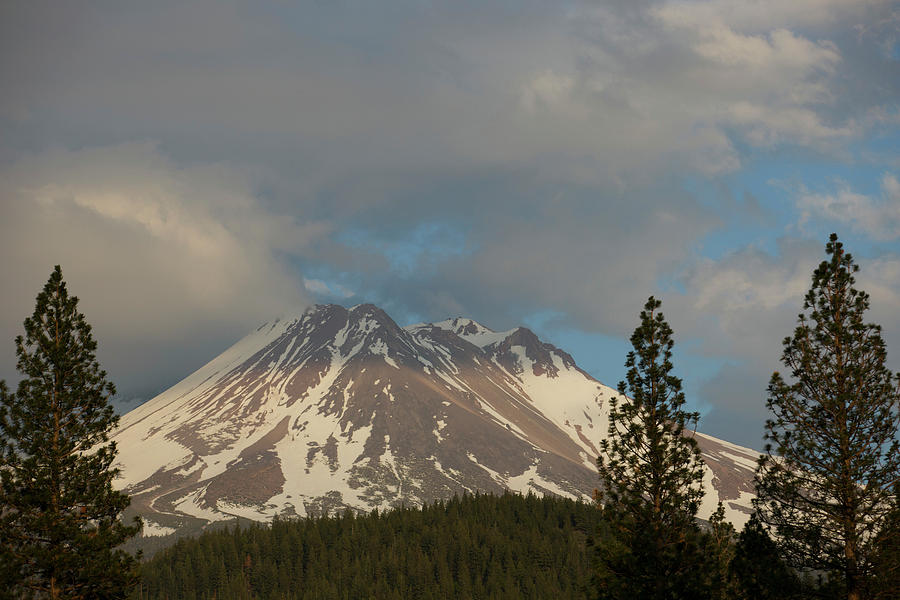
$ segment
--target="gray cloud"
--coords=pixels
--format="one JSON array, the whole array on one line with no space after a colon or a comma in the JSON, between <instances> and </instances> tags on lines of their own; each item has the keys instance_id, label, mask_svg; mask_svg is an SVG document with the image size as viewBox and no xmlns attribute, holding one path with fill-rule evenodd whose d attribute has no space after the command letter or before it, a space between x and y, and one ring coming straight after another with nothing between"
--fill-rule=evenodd
<instances>
[{"instance_id":1,"label":"gray cloud","mask_svg":"<svg viewBox=\"0 0 900 600\"><path fill-rule=\"evenodd\" d=\"M711 378L703 383L700 389L700 396L708 401L713 401L710 411L702 417L701 430L712 432L727 432L729 441L761 451L766 447L763 438L765 420L769 416L766 409L766 390L769 378L776 367L764 368L768 365L754 363L750 365L745 363L741 365L725 365Z\"/></svg>"},{"instance_id":2,"label":"gray cloud","mask_svg":"<svg viewBox=\"0 0 900 600\"><path fill-rule=\"evenodd\" d=\"M845 182L839 182L835 193L815 193L804 188L799 191L798 207L801 212L801 227L811 218L839 224L879 240L892 240L900 238L900 183L893 174L887 173L882 176L880 199L856 192Z\"/></svg>"},{"instance_id":3,"label":"gray cloud","mask_svg":"<svg viewBox=\"0 0 900 600\"><path fill-rule=\"evenodd\" d=\"M696 350L710 357L726 358L727 362L709 379L699 386L699 399L710 409L701 426L707 431L726 432L733 441L761 449L762 425L768 415L765 407L766 389L771 372L785 372L780 362L783 339L791 334L803 309L803 298L810 287L813 270L826 256L823 243L782 238L774 254L752 247L743 248L717 261L701 260L685 274L686 294L670 298L669 310L681 327L678 332L689 340L699 340ZM885 254L875 259L855 257L861 268L856 277L856 287L870 294L871 306L866 319L882 326L884 338L889 348L888 367L900 371L900 355L889 350L897 348L900 341L900 255ZM845 248L852 253L854 248L844 240Z\"/></svg>"},{"instance_id":4,"label":"gray cloud","mask_svg":"<svg viewBox=\"0 0 900 600\"><path fill-rule=\"evenodd\" d=\"M272 213L254 196L250 180L239 171L219 165L179 168L166 159L152 144L143 143L76 151L54 150L21 160L0 173L0 195L4 200L4 217L0 222L0 253L16 259L2 261L0 277L6 284L2 312L2 339L11 340L20 331L22 321L31 311L33 301L54 264L63 264L64 274L102 344L100 352L111 373L128 386L169 379L199 365L253 325L285 310L302 307L308 300L284 256L301 253L327 230L326 226ZM3 345L4 369L13 364L11 343Z\"/></svg>"},{"instance_id":5,"label":"gray cloud","mask_svg":"<svg viewBox=\"0 0 900 600\"><path fill-rule=\"evenodd\" d=\"M865 125L859 114L832 114L835 88L855 67L833 43L788 28L787 17L807 13L774 10L767 26L758 10L753 30L738 29L723 17L741 8L738 3L672 3L573 5L567 11L538 4L508 12L498 5L473 11L405 6L346 9L323 5L251 11L215 2L183 5L160 3L140 11L48 9L35 2L9 9L4 98L0 102L0 113L19 126L22 145L44 141L97 145L143 138L162 139L174 158L234 159L300 170L307 181L333 181L351 171L370 171L539 164L549 176L624 182L650 167L716 173L737 169L741 159L732 139L764 146L788 142L823 149L858 135ZM832 2L819 7L817 20L834 25L837 18L869 17L881 4Z\"/></svg>"},{"instance_id":6,"label":"gray cloud","mask_svg":"<svg viewBox=\"0 0 900 600\"><path fill-rule=\"evenodd\" d=\"M760 407L727 387L754 388L758 373L771 370L781 337L791 328L823 242L790 222L774 252L740 244L714 259L702 256L703 239L728 226L723 214L741 208L757 228L786 227L755 201L714 206L685 191L684 177L721 183L759 156L786 151L844 161L864 137L897 124L898 63L890 57L898 29L891 2L840 0L555 3L416 3L348 4L116 3L87 7L51 2L7 3L0 10L0 204L0 250L17 258L0 268L15 292L3 294L0 335L11 339L53 264L59 261L108 353L110 371L134 390L158 387L202 362L261 319L307 302L312 296L377 300L400 319L465 314L503 328L534 312L553 311L563 326L626 337L646 295L662 292L676 331L705 357L728 357L728 366L702 388L715 434L741 435L729 419ZM898 302L895 252L872 252L863 272L892 348ZM824 195L807 209L817 224L832 213ZM872 201L870 218L851 221L862 232L882 222ZM11 365L11 344L0 358Z\"/></svg>"}]
</instances>

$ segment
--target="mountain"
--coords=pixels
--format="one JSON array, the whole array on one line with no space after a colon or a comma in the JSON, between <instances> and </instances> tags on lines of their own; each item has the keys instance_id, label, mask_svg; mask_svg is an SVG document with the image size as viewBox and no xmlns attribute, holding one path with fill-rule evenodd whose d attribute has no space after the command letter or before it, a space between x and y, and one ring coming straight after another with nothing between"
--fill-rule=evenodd
<instances>
[{"instance_id":1,"label":"mountain","mask_svg":"<svg viewBox=\"0 0 900 600\"><path fill-rule=\"evenodd\" d=\"M167 535L238 517L264 521L277 515L301 516L348 508L366 511L420 504L466 492L532 491L588 500L598 483L595 460L607 430L608 400L617 393L578 368L571 356L522 327L498 333L472 320L460 318L401 328L380 308L366 303L349 309L335 305L316 305L298 316L266 323L181 382L123 416L112 438L118 444L121 473L115 484L132 495L134 509L145 517L145 536ZM707 517L722 499L728 516L738 527L746 520L752 496L752 477L758 452L696 433L708 468L704 482L707 492L700 516Z\"/></svg>"}]
</instances>

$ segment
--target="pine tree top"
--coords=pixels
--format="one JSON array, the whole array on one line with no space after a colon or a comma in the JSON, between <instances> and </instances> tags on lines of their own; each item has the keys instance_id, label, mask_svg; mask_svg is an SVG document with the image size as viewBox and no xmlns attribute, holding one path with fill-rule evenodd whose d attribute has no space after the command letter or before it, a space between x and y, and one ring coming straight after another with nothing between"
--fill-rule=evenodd
<instances>
[{"instance_id":1,"label":"pine tree top","mask_svg":"<svg viewBox=\"0 0 900 600\"><path fill-rule=\"evenodd\" d=\"M640 313L640 323L631 337L633 350L628 353L626 361L627 377L619 385L619 397L611 399L608 436L602 441L598 467L604 488L600 493L601 500L608 506L619 506L636 515L651 513L650 520L690 523L698 511L703 492L701 483L703 465L696 439L685 435L687 428L696 425L700 415L684 410L685 399L680 379L672 374L673 332L660 311L661 301L651 296Z\"/></svg>"},{"instance_id":2,"label":"pine tree top","mask_svg":"<svg viewBox=\"0 0 900 600\"><path fill-rule=\"evenodd\" d=\"M0 540L4 540L0 560L13 566L0 570L0 575L12 573L16 576L5 585L13 596L88 598L124 597L136 577L134 557L117 548L141 529L138 518L129 527L119 517L130 502L128 496L113 489L115 446L107 436L118 420L108 400L116 391L96 359L97 344L83 315L77 310L78 298L69 295L60 266L56 266L36 300L34 313L24 321L25 333L15 339L18 370L24 375L14 394L0 384Z\"/></svg>"},{"instance_id":3,"label":"pine tree top","mask_svg":"<svg viewBox=\"0 0 900 600\"><path fill-rule=\"evenodd\" d=\"M58 443L69 444L62 451L69 453L86 451L108 440L108 432L119 420L108 400L115 394L115 387L96 359L97 344L92 335L91 327L78 310L78 298L69 295L60 266L56 265L42 291L38 294L33 314L24 321L25 334L15 337L17 369L24 375L15 394L18 402L8 405L9 422L0 419L0 428L7 440L15 441L18 452L27 455L40 454L49 442L42 433L43 429L31 426L50 410L64 417L60 423L63 435L57 435Z\"/></svg>"},{"instance_id":4,"label":"pine tree top","mask_svg":"<svg viewBox=\"0 0 900 600\"><path fill-rule=\"evenodd\" d=\"M758 497L755 504L762 520L777 530L780 548L796 567L830 572L856 590L870 569L874 540L891 509L893 489L900 481L900 380L886 366L886 348L879 325L865 322L870 296L854 287L858 266L833 233L826 245L826 257L815 270L793 335L784 339L782 361L790 374L790 381L776 371L769 382L767 405L773 416L766 423L767 454L761 459L756 478Z\"/></svg>"}]
</instances>

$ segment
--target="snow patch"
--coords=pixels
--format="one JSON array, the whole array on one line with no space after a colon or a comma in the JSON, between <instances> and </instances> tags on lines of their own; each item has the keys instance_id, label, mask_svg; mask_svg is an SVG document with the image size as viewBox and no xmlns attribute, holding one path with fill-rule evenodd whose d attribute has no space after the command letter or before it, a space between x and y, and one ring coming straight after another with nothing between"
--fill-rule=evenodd
<instances>
[{"instance_id":1,"label":"snow patch","mask_svg":"<svg viewBox=\"0 0 900 600\"><path fill-rule=\"evenodd\" d=\"M141 533L142 537L159 537L173 534L177 531L175 528L163 526L155 522L145 518L143 521L143 527Z\"/></svg>"},{"instance_id":2,"label":"snow patch","mask_svg":"<svg viewBox=\"0 0 900 600\"><path fill-rule=\"evenodd\" d=\"M555 483L546 479L540 475L536 464L535 464L518 476L508 478L508 487L512 490L524 493L531 491L541 493L546 490L562 497L579 500L578 496L562 488ZM581 499L586 499L587 495L582 495Z\"/></svg>"},{"instance_id":3,"label":"snow patch","mask_svg":"<svg viewBox=\"0 0 900 600\"><path fill-rule=\"evenodd\" d=\"M178 511L188 515L207 520L211 522L227 520L229 517L218 512L201 506L202 499L206 488L204 487L177 500L174 505Z\"/></svg>"},{"instance_id":4,"label":"snow patch","mask_svg":"<svg viewBox=\"0 0 900 600\"><path fill-rule=\"evenodd\" d=\"M702 519L708 520L716 510L721 499L718 492L713 486L714 474L708 466L704 465L702 485L704 494L697 516ZM733 524L739 532L748 520L750 515L746 512L733 507L731 503L748 509L755 495L747 492L741 492L738 499L721 500L725 511L725 520Z\"/></svg>"}]
</instances>

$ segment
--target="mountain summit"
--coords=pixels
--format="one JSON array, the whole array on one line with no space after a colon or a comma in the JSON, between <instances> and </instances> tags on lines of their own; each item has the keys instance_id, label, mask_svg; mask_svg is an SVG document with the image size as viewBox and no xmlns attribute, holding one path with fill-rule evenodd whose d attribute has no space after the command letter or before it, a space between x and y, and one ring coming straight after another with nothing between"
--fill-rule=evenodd
<instances>
[{"instance_id":1,"label":"mountain summit","mask_svg":"<svg viewBox=\"0 0 900 600\"><path fill-rule=\"evenodd\" d=\"M365 304L348 309L335 305L315 305L301 315L264 324L177 385L123 416L112 437L118 443L121 474L116 485L132 495L134 508L146 518L145 535L162 535L238 516L262 521L277 515L302 516L347 508L365 511L421 504L467 492L532 491L588 500L598 483L595 464L600 440L606 435L608 400L617 394L578 368L571 356L522 327L498 333L472 320L459 318L401 328L379 307ZM707 463L706 496L700 516L707 517L721 498L729 518L740 525L749 511L756 452L696 433Z\"/></svg>"}]
</instances>

